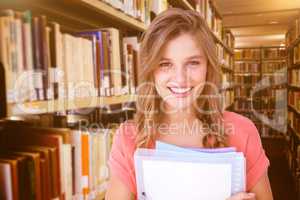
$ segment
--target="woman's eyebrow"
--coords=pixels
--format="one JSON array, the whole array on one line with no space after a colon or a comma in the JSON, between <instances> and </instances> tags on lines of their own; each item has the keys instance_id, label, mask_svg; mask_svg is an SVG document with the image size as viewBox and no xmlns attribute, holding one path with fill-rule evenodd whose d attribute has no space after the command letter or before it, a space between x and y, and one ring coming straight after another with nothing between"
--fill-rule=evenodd
<instances>
[{"instance_id":1,"label":"woman's eyebrow","mask_svg":"<svg viewBox=\"0 0 300 200\"><path fill-rule=\"evenodd\" d=\"M172 59L168 58L162 57L160 60L161 61L168 61Z\"/></svg>"},{"instance_id":2,"label":"woman's eyebrow","mask_svg":"<svg viewBox=\"0 0 300 200\"><path fill-rule=\"evenodd\" d=\"M190 56L186 58L185 59L185 60L192 59L203 59L203 56L201 55L192 55L194 56ZM169 61L173 59L169 58L163 57L159 60L162 61Z\"/></svg>"},{"instance_id":3,"label":"woman's eyebrow","mask_svg":"<svg viewBox=\"0 0 300 200\"><path fill-rule=\"evenodd\" d=\"M186 58L185 59L185 60L192 59L201 59L204 57L201 55L192 55L194 56L190 56Z\"/></svg>"}]
</instances>

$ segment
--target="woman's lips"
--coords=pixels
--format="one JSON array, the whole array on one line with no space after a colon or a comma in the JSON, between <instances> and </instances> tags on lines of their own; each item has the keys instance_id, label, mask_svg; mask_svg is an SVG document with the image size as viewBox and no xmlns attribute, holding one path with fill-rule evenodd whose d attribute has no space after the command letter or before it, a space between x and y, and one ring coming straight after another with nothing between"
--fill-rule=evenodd
<instances>
[{"instance_id":1,"label":"woman's lips","mask_svg":"<svg viewBox=\"0 0 300 200\"><path fill-rule=\"evenodd\" d=\"M168 88L175 97L184 97L188 96L191 92L191 90L194 88L192 87L181 88L177 87L168 87Z\"/></svg>"}]
</instances>

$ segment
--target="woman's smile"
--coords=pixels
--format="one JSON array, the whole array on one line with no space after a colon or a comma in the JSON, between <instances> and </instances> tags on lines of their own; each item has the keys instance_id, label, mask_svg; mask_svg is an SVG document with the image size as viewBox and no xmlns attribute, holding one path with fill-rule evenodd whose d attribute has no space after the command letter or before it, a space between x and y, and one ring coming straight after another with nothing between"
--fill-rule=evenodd
<instances>
[{"instance_id":1,"label":"woman's smile","mask_svg":"<svg viewBox=\"0 0 300 200\"><path fill-rule=\"evenodd\" d=\"M178 87L168 87L168 88L171 92L173 96L180 98L186 97L190 95L192 93L192 89L195 87L184 87L186 88L180 87L182 88Z\"/></svg>"}]
</instances>

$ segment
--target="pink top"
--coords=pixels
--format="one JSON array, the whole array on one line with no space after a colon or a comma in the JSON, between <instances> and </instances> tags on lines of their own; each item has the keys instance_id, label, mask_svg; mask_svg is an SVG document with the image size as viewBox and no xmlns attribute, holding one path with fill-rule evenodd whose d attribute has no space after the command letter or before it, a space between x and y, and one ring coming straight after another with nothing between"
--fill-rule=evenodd
<instances>
[{"instance_id":1,"label":"pink top","mask_svg":"<svg viewBox=\"0 0 300 200\"><path fill-rule=\"evenodd\" d=\"M258 131L252 121L245 117L235 113L225 111L223 116L226 124L230 122L233 131L229 135L229 142L230 146L235 147L239 152L243 152L246 159L246 190L248 191L255 186L262 175L266 172L269 165L269 161L265 154L264 149L263 149ZM135 139L136 127L133 122L124 122L117 131L114 140L109 160L109 164L111 173L118 177L128 188L134 195L136 197L137 193L136 184L134 162L133 157L135 150Z\"/></svg>"}]
</instances>

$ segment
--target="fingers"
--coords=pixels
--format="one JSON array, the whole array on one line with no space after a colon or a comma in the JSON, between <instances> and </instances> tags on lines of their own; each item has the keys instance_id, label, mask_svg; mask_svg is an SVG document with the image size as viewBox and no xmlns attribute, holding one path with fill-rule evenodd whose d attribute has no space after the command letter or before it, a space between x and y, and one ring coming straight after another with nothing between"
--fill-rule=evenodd
<instances>
[{"instance_id":1,"label":"fingers","mask_svg":"<svg viewBox=\"0 0 300 200\"><path fill-rule=\"evenodd\" d=\"M234 195L227 199L225 200L242 200L246 199L245 200L249 199L253 199L255 198L255 194L253 193L249 193L242 192L238 193Z\"/></svg>"}]
</instances>

